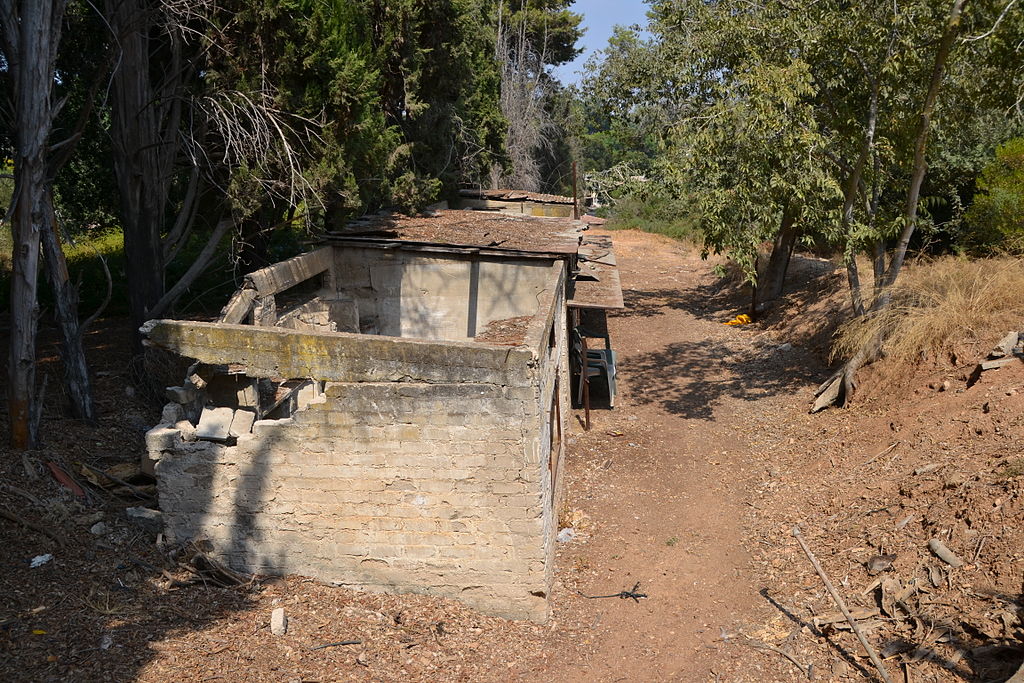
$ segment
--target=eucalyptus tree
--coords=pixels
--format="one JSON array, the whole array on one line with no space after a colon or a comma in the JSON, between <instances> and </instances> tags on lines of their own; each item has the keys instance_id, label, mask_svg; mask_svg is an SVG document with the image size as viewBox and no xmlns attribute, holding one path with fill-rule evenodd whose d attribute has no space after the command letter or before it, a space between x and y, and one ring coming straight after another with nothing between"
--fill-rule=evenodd
<instances>
[{"instance_id":1,"label":"eucalyptus tree","mask_svg":"<svg viewBox=\"0 0 1024 683\"><path fill-rule=\"evenodd\" d=\"M20 450L36 446L42 405L36 389L36 340L39 311L38 300L38 278L41 253L53 292L55 315L61 335L61 356L70 408L75 416L91 422L95 418L91 385L82 344L83 324L78 320L77 291L70 280L54 208L54 178L71 157L88 120L92 100L104 71L101 65L94 76L88 69L64 71L58 54L64 30L83 30L83 18L96 18L90 9L74 2L70 8L65 0L0 1L3 55L3 88L9 102L6 136L12 154L15 186L8 212L12 226L11 325L7 391L12 445ZM92 75L93 84L86 95L75 102L73 95L82 91L81 82ZM69 122L60 114L70 110L75 114Z\"/></svg>"},{"instance_id":2,"label":"eucalyptus tree","mask_svg":"<svg viewBox=\"0 0 1024 683\"><path fill-rule=\"evenodd\" d=\"M520 189L537 191L542 189L546 161L551 166L553 152L559 149L559 139L565 139L565 115L558 116L556 111L561 103L565 112L564 97L560 97L560 85L550 72L550 68L570 61L581 52L576 44L583 31L580 27L581 15L570 11L571 0L499 0L497 8L497 26L495 53L501 76L500 109L506 120L504 146L508 164L494 165L490 181L492 186L510 186Z\"/></svg>"}]
</instances>

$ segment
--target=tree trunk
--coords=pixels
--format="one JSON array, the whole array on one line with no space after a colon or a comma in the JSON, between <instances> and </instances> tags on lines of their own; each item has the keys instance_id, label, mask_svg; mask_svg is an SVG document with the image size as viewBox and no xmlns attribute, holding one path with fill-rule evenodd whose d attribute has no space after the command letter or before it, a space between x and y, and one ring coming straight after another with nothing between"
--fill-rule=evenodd
<instances>
[{"instance_id":1,"label":"tree trunk","mask_svg":"<svg viewBox=\"0 0 1024 683\"><path fill-rule=\"evenodd\" d=\"M885 240L879 239L873 244L873 267L874 287L873 296L877 299L882 290L885 273L886 252L887 248Z\"/></svg>"},{"instance_id":2,"label":"tree trunk","mask_svg":"<svg viewBox=\"0 0 1024 683\"><path fill-rule=\"evenodd\" d=\"M230 216L220 220L200 253L183 276L156 302L148 310L148 315L152 318L159 317L175 303L201 274L206 270L216 254L219 244L230 229L236 225Z\"/></svg>"},{"instance_id":3,"label":"tree trunk","mask_svg":"<svg viewBox=\"0 0 1024 683\"><path fill-rule=\"evenodd\" d=\"M873 81L867 122L861 150L856 163L850 173L844 193L844 203L842 219L842 232L847 238L847 249L846 262L848 282L851 295L851 302L855 316L864 315L864 306L860 278L856 258L858 250L851 243L850 227L853 222L853 213L857 197L861 187L864 168L873 150L877 120L879 88L877 78Z\"/></svg>"},{"instance_id":4,"label":"tree trunk","mask_svg":"<svg viewBox=\"0 0 1024 683\"><path fill-rule=\"evenodd\" d=\"M69 277L66 261L59 239L51 192L45 195L47 220L41 231L43 249L46 259L47 272L53 291L57 321L61 332L61 358L73 416L91 423L95 423L95 416L90 379L82 342L82 333L78 317L78 294Z\"/></svg>"},{"instance_id":5,"label":"tree trunk","mask_svg":"<svg viewBox=\"0 0 1024 683\"><path fill-rule=\"evenodd\" d=\"M35 392L36 341L38 322L38 275L41 235L48 217L47 140L51 131L54 112L51 97L54 78L54 62L65 4L63 0L27 0L19 5L15 0L1 0L0 7L4 50L9 76L13 85L15 145L15 188L13 196L12 238L11 331L8 376L9 417L11 425L11 445L18 449L33 448L37 442Z\"/></svg>"},{"instance_id":6,"label":"tree trunk","mask_svg":"<svg viewBox=\"0 0 1024 683\"><path fill-rule=\"evenodd\" d=\"M141 0L106 0L106 14L121 52L119 66L113 73L111 94L113 158L120 201L120 216L124 233L129 309L134 325L139 326L150 317L149 310L163 297L165 290L162 236L173 175L173 165L179 150L178 138L181 107L180 50L176 36L170 31L154 31L151 3ZM168 56L165 63L151 64L152 41L166 41L160 47ZM159 70L160 86L154 87L154 70Z\"/></svg>"},{"instance_id":7,"label":"tree trunk","mask_svg":"<svg viewBox=\"0 0 1024 683\"><path fill-rule=\"evenodd\" d=\"M783 214L779 230L775 238L772 251L763 277L759 277L754 297L753 308L754 313L762 313L768 309L771 303L781 296L790 259L799 231L796 219L796 213L787 208Z\"/></svg>"},{"instance_id":8,"label":"tree trunk","mask_svg":"<svg viewBox=\"0 0 1024 683\"><path fill-rule=\"evenodd\" d=\"M920 190L927 170L926 155L931 119L945 72L945 68L952 45L959 31L962 11L967 0L954 0L948 17L947 24L935 56L931 78L920 118L919 130L915 143L913 168L910 187L905 204L904 227L889 265L882 280L882 291L875 304L884 307L892 294L888 291L895 282L902 266L911 239L916 227Z\"/></svg>"},{"instance_id":9,"label":"tree trunk","mask_svg":"<svg viewBox=\"0 0 1024 683\"><path fill-rule=\"evenodd\" d=\"M10 355L8 373L8 392L12 447L16 449L33 449L37 443L36 426L32 417L35 413L35 379L38 308L37 298L40 245L40 227L45 210L42 190L45 176L44 163L39 153L32 158L24 157L19 154L15 160L16 179L15 206L12 223L13 250L12 259Z\"/></svg>"},{"instance_id":10,"label":"tree trunk","mask_svg":"<svg viewBox=\"0 0 1024 683\"><path fill-rule=\"evenodd\" d=\"M954 0L934 60L932 73L921 114L918 134L915 141L914 162L905 208L905 224L895 251L888 267L882 275L877 294L868 312L878 311L890 304L892 288L901 270L910 241L916 227L918 205L921 187L927 170L926 155L931 119L942 82L951 47L959 31L962 11L967 0ZM866 345L838 371L819 388L812 412L816 412L832 405L846 405L850 400L855 389L855 374L864 365L876 359L881 351L883 339L877 337Z\"/></svg>"}]
</instances>

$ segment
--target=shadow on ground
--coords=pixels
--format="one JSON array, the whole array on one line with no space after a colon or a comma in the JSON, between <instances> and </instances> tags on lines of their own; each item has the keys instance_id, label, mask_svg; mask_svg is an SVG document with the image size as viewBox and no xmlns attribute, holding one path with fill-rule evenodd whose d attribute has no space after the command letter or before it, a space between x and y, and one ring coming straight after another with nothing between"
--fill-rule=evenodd
<instances>
[{"instance_id":1,"label":"shadow on ground","mask_svg":"<svg viewBox=\"0 0 1024 683\"><path fill-rule=\"evenodd\" d=\"M5 434L0 442L0 507L49 531L56 539L5 518L0 523L0 653L0 666L4 681L127 681L137 679L158 654L161 642L184 633L205 631L219 621L237 618L252 607L256 593L243 589L228 589L199 583L169 590L163 569L177 567L154 542L157 532L129 521L124 511L127 506L156 504L151 500L137 500L85 484L82 462L106 471L119 464L134 463L145 449L143 431L159 420L159 411L128 377L132 367L131 325L126 321L101 320L84 340L95 382L99 423L95 428L64 417L55 329L44 319L40 330L39 375L48 374L55 389L46 395L40 431L41 447L24 455L9 450ZM82 484L79 495L50 477L49 462ZM8 423L5 405L0 403L0 422ZM5 334L0 334L0 345L6 345ZM42 558L33 568L32 558Z\"/></svg>"},{"instance_id":2,"label":"shadow on ground","mask_svg":"<svg viewBox=\"0 0 1024 683\"><path fill-rule=\"evenodd\" d=\"M737 349L738 344L716 340L672 343L658 351L632 357L627 361L633 400L641 404L657 403L669 413L686 418L712 420L718 403L727 398L753 401L782 393L803 390L817 381L823 372L811 354L792 348L784 350L773 344Z\"/></svg>"}]
</instances>

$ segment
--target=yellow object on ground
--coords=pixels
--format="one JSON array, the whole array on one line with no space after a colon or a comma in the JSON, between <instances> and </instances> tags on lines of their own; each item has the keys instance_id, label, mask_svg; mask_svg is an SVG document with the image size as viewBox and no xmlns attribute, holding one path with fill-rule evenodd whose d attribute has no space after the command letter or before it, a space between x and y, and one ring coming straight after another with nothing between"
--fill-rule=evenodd
<instances>
[{"instance_id":1,"label":"yellow object on ground","mask_svg":"<svg viewBox=\"0 0 1024 683\"><path fill-rule=\"evenodd\" d=\"M748 324L752 322L752 318L747 314L740 314L736 316L736 317L729 321L722 324L729 325L741 325Z\"/></svg>"}]
</instances>

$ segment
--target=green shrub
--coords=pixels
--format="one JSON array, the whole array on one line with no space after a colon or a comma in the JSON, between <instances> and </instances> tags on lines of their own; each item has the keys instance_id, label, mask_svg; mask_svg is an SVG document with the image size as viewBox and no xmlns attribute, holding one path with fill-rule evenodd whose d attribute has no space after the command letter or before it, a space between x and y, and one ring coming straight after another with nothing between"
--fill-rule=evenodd
<instances>
[{"instance_id":1,"label":"green shrub","mask_svg":"<svg viewBox=\"0 0 1024 683\"><path fill-rule=\"evenodd\" d=\"M1024 251L1024 138L1015 138L997 148L995 158L982 172L977 181L978 192L966 215L969 228L966 247L972 251L1000 250L1018 252Z\"/></svg>"},{"instance_id":2,"label":"green shrub","mask_svg":"<svg viewBox=\"0 0 1024 683\"><path fill-rule=\"evenodd\" d=\"M664 235L681 240L698 240L699 234L696 227L696 220L688 213L680 200L662 191L632 193L617 199L610 212L610 227L617 229L635 229Z\"/></svg>"}]
</instances>

